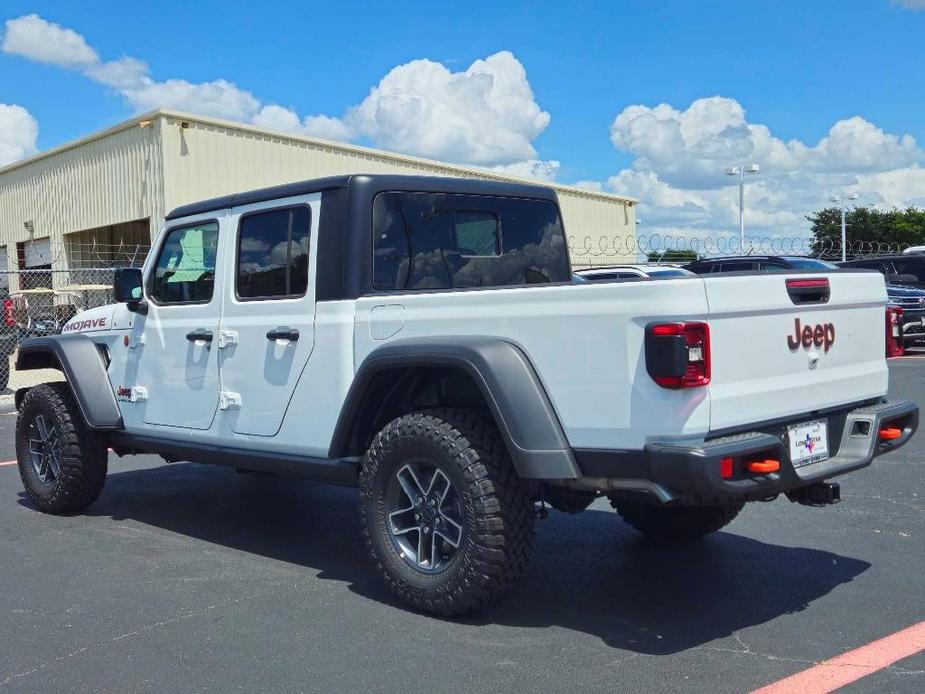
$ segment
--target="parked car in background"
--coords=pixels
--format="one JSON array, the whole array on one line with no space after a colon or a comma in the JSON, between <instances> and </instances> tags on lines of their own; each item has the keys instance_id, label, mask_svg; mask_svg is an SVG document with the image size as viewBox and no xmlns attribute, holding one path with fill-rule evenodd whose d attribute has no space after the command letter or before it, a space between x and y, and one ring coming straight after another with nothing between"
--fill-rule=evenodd
<instances>
[{"instance_id":1,"label":"parked car in background","mask_svg":"<svg viewBox=\"0 0 925 694\"><path fill-rule=\"evenodd\" d=\"M888 284L925 289L925 255L912 253L914 254L893 255L863 258L846 261L837 265L843 267L873 269L882 273Z\"/></svg>"},{"instance_id":2,"label":"parked car in background","mask_svg":"<svg viewBox=\"0 0 925 694\"><path fill-rule=\"evenodd\" d=\"M597 281L639 278L664 279L694 276L694 273L674 265L658 265L628 264L579 270L574 273L585 281Z\"/></svg>"},{"instance_id":3,"label":"parked car in background","mask_svg":"<svg viewBox=\"0 0 925 694\"><path fill-rule=\"evenodd\" d=\"M2 323L0 323L0 392L7 388L10 374L9 359L24 339L55 334L60 332L61 322L55 314L54 296L58 293L51 289L39 288L26 290L16 290L11 293L4 289L0 295L0 304L2 304Z\"/></svg>"},{"instance_id":4,"label":"parked car in background","mask_svg":"<svg viewBox=\"0 0 925 694\"><path fill-rule=\"evenodd\" d=\"M838 268L834 264L815 258L799 256L769 256L765 255L757 256L734 256L700 259L687 264L684 268L698 275L719 272L783 272L795 270L811 270L830 271Z\"/></svg>"},{"instance_id":5,"label":"parked car in background","mask_svg":"<svg viewBox=\"0 0 925 694\"><path fill-rule=\"evenodd\" d=\"M903 309L902 318L902 338L904 346L909 346L914 344L925 343L925 290L887 284L887 292L890 305L899 307Z\"/></svg>"},{"instance_id":6,"label":"parked car in background","mask_svg":"<svg viewBox=\"0 0 925 694\"><path fill-rule=\"evenodd\" d=\"M903 308L902 321L903 345L909 345L925 342L925 255L918 255L916 251L919 247L913 247L904 251L904 255L883 256L850 260L837 265L842 267L872 269L883 273L887 286L887 291L891 304Z\"/></svg>"}]
</instances>

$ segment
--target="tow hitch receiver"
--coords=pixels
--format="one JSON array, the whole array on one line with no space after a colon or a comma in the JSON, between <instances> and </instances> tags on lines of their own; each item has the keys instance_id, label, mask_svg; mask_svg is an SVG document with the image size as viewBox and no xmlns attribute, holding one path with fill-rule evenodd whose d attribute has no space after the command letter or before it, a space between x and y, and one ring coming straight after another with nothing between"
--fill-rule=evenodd
<instances>
[{"instance_id":1,"label":"tow hitch receiver","mask_svg":"<svg viewBox=\"0 0 925 694\"><path fill-rule=\"evenodd\" d=\"M840 503L840 485L835 482L825 482L823 481L795 489L787 492L787 496L790 501L804 505L818 507Z\"/></svg>"}]
</instances>

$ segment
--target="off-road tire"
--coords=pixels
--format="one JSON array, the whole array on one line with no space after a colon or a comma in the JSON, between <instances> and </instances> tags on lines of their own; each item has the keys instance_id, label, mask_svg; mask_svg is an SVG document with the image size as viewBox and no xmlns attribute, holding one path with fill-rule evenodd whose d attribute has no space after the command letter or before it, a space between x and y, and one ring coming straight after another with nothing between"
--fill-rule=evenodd
<instances>
[{"instance_id":1,"label":"off-road tire","mask_svg":"<svg viewBox=\"0 0 925 694\"><path fill-rule=\"evenodd\" d=\"M526 567L534 535L534 505L527 487L517 476L494 422L471 412L455 409L435 409L402 416L388 423L374 438L366 454L360 478L360 507L361 531L372 562L390 590L403 601L418 610L442 616L457 616L481 610L504 595ZM391 476L414 456L423 456L436 465L454 484L463 510L462 524L465 530L453 561L439 574L425 574L408 565L389 539L386 487Z\"/></svg>"},{"instance_id":2,"label":"off-road tire","mask_svg":"<svg viewBox=\"0 0 925 694\"><path fill-rule=\"evenodd\" d=\"M19 472L29 500L42 511L54 514L65 514L80 511L94 502L102 491L107 473L108 453L105 438L86 427L82 415L67 383L50 383L37 386L27 392L22 402L16 425L16 444ZM46 484L41 481L32 463L29 444L29 426L38 415L43 415L48 423L56 428L61 444L59 473L52 483Z\"/></svg>"},{"instance_id":3,"label":"off-road tire","mask_svg":"<svg viewBox=\"0 0 925 694\"><path fill-rule=\"evenodd\" d=\"M611 504L624 521L651 540L658 542L685 542L694 540L719 530L734 520L744 506L744 502L732 501L719 505L665 507L633 501L611 499Z\"/></svg>"}]
</instances>

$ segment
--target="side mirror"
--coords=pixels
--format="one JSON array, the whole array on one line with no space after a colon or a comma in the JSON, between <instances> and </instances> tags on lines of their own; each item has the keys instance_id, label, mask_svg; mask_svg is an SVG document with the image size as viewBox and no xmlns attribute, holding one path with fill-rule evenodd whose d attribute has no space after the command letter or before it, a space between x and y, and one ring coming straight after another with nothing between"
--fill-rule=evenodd
<instances>
[{"instance_id":1,"label":"side mirror","mask_svg":"<svg viewBox=\"0 0 925 694\"><path fill-rule=\"evenodd\" d=\"M143 300L143 280L142 271L137 268L122 268L114 270L113 293L116 302L125 303L130 311L141 313L147 313L147 305Z\"/></svg>"}]
</instances>

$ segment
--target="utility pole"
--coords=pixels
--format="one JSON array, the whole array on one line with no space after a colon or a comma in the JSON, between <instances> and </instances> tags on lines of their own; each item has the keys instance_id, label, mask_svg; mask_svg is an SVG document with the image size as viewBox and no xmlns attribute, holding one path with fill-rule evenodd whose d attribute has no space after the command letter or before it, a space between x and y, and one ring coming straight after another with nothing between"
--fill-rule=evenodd
<instances>
[{"instance_id":1,"label":"utility pole","mask_svg":"<svg viewBox=\"0 0 925 694\"><path fill-rule=\"evenodd\" d=\"M830 195L830 201L839 204L841 211L841 259L844 263L846 259L846 215L848 207L848 202L856 200L860 197L857 193L852 193L846 196L838 195Z\"/></svg>"},{"instance_id":2,"label":"utility pole","mask_svg":"<svg viewBox=\"0 0 925 694\"><path fill-rule=\"evenodd\" d=\"M740 250L744 250L745 229L744 220L744 195L745 173L755 174L758 173L760 168L758 164L754 163L747 166L744 164L726 169L726 175L739 176L739 216L740 238Z\"/></svg>"}]
</instances>

